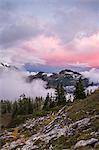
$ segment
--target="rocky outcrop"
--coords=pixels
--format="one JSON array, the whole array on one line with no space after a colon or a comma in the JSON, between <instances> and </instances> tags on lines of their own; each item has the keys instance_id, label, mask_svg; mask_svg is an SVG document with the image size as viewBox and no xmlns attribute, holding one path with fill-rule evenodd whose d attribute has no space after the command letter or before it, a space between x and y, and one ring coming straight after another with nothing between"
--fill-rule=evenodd
<instances>
[{"instance_id":1,"label":"rocky outcrop","mask_svg":"<svg viewBox=\"0 0 99 150\"><path fill-rule=\"evenodd\" d=\"M29 137L29 139L23 142L21 138L18 139L18 140L10 142L4 145L1 150L7 149L9 147L11 149L18 148L16 147L21 147L22 150L29 150L39 148L39 144L37 144L39 140L41 142L43 146L47 144L53 139L57 139L62 136L70 137L74 135L75 135L76 131L77 133L79 129L84 130L85 128L83 127L87 127L90 123L90 118L85 118L81 120L77 121L73 123L72 122L68 117L67 119L67 112L65 111L65 107L63 107L55 116L55 117L48 125L44 126L42 126L44 121L49 119L49 116L40 117L36 119L31 119L26 121L26 123L20 126L19 125L20 130L24 132L26 129L26 131L29 130L33 135ZM82 146L90 145L94 144L99 141L96 139L92 139L85 141L86 140L82 140L76 143L75 148ZM37 127L37 125L41 125L41 128L38 128L38 131L33 133L33 129ZM50 148L51 150L51 147Z\"/></svg>"},{"instance_id":2,"label":"rocky outcrop","mask_svg":"<svg viewBox=\"0 0 99 150\"><path fill-rule=\"evenodd\" d=\"M64 69L66 70L63 70L58 73L53 73L50 75L46 73L42 72L40 72L34 75L29 75L27 79L27 82L31 82L35 79L39 79L38 78L43 80L47 82L48 84L46 85L50 88L55 88L60 82L64 87L69 86L74 86L77 80L81 77L83 76L80 74L80 73L72 71L73 70ZM89 85L89 80L83 77L82 80L83 78L83 82L85 87Z\"/></svg>"},{"instance_id":3,"label":"rocky outcrop","mask_svg":"<svg viewBox=\"0 0 99 150\"><path fill-rule=\"evenodd\" d=\"M67 105L65 106L56 113L51 113L51 112L42 117L40 117L29 119L24 123L22 124L15 130L15 128L8 130L3 131L3 133L1 133L0 138L2 145L0 149L3 150L7 150L5 149L11 150L15 149L16 150L35 150L39 149L44 150L49 150L64 149L62 150L68 149L72 150L77 149L86 149L91 150L89 149L98 150L99 148L99 106L98 108L99 100L99 93L98 91L88 98L84 100L77 101L68 106Z\"/></svg>"},{"instance_id":4,"label":"rocky outcrop","mask_svg":"<svg viewBox=\"0 0 99 150\"><path fill-rule=\"evenodd\" d=\"M74 149L76 149L80 147L84 147L88 145L93 146L99 141L98 139L92 138L91 139L78 141L74 147Z\"/></svg>"}]
</instances>

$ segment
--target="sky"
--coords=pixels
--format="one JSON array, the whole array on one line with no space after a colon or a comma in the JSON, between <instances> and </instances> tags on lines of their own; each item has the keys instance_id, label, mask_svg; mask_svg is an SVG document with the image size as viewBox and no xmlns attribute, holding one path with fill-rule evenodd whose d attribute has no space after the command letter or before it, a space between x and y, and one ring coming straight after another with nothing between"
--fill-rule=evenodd
<instances>
[{"instance_id":1,"label":"sky","mask_svg":"<svg viewBox=\"0 0 99 150\"><path fill-rule=\"evenodd\" d=\"M64 67L69 65L70 66L82 66L99 67L99 0L0 0L0 61L4 63L8 63L8 64L17 66L18 67L25 67L28 71L29 67L31 71L34 68L39 69L46 70Z\"/></svg>"}]
</instances>

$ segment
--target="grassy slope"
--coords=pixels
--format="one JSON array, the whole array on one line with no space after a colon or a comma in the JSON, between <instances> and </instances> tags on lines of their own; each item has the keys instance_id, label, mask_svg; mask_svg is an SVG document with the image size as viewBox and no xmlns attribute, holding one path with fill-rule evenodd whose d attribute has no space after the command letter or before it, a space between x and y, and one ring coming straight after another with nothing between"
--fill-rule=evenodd
<instances>
[{"instance_id":1,"label":"grassy slope","mask_svg":"<svg viewBox=\"0 0 99 150\"><path fill-rule=\"evenodd\" d=\"M5 114L1 115L0 120L0 126L6 126L11 122L12 116L9 112L8 114Z\"/></svg>"},{"instance_id":2,"label":"grassy slope","mask_svg":"<svg viewBox=\"0 0 99 150\"><path fill-rule=\"evenodd\" d=\"M99 91L98 89L95 93L83 100L78 100L74 102L72 106L68 111L68 117L75 121L81 119L86 118L84 117L88 117L90 116L99 114Z\"/></svg>"},{"instance_id":3,"label":"grassy slope","mask_svg":"<svg viewBox=\"0 0 99 150\"><path fill-rule=\"evenodd\" d=\"M54 148L54 150L62 150L68 148L70 148L73 144L74 146L76 142L80 140L84 139L84 140L92 138L90 137L97 138L99 139L99 136L96 136L89 134L93 132L98 132L99 130L99 118L95 118L94 116L97 115L99 115L99 90L95 92L95 93L83 100L77 100L74 102L69 104L69 103L67 104L66 109L65 111L69 113L66 114L68 114L68 118L71 118L72 120L72 122L74 122L78 120L80 120L87 117L91 117L93 116L93 119L91 119L91 124L89 128L91 128L92 129L84 132L77 131L75 135L69 137L63 136L62 136L56 140L51 140L49 144L52 144ZM38 114L34 114L39 117L40 116L47 115L45 114L49 113L51 116L53 111L56 112L61 108L54 108L54 109L49 111L49 112L41 112ZM93 149L90 147L83 147L85 148L81 148L77 150L99 150L99 147L97 147L94 149ZM17 119L17 120L14 120L15 125L16 123L17 122L15 121L22 122ZM31 118L35 116L30 115L32 116L28 116L28 118ZM25 117L27 116L23 116L23 118ZM20 115L19 118L20 120ZM23 120L22 117L21 119Z\"/></svg>"},{"instance_id":4,"label":"grassy slope","mask_svg":"<svg viewBox=\"0 0 99 150\"><path fill-rule=\"evenodd\" d=\"M95 93L83 100L78 100L73 103L71 107L70 105L68 109L65 110L68 112L68 117L72 119L73 123L74 122L78 120L80 120L87 117L93 117L93 119L91 119L91 124L89 128L92 129L84 132L77 131L77 133L75 135L71 136L68 138L64 136L62 136L58 139L54 141L51 141L53 146L54 146L54 150L62 150L66 148L70 148L73 144L74 146L76 142L80 140L85 140L89 139L93 137L94 138L98 138L99 140L99 135L95 136L93 133L93 135L89 134L93 132L98 132L99 130L99 118L96 118L93 116L98 115L99 115L99 90L95 92ZM86 147L78 149L76 150L99 150L99 146L95 147L97 148L87 147Z\"/></svg>"}]
</instances>

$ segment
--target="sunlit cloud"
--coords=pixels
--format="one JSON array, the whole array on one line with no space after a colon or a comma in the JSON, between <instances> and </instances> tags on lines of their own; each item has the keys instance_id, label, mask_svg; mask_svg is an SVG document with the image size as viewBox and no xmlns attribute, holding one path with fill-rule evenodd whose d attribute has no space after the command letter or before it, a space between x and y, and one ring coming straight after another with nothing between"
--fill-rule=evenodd
<instances>
[{"instance_id":1,"label":"sunlit cloud","mask_svg":"<svg viewBox=\"0 0 99 150\"><path fill-rule=\"evenodd\" d=\"M78 62L81 64L88 64L89 66L93 66L98 67L99 65L99 11L98 7L99 1L97 0L91 0L85 1L79 0L66 0L68 1L62 0L60 3L60 0L50 0L46 1L36 0L29 0L31 1L24 0L20 1L7 0L0 2L0 61L19 66L23 66L29 63L32 65L37 65L64 66L68 64L75 64Z\"/></svg>"}]
</instances>

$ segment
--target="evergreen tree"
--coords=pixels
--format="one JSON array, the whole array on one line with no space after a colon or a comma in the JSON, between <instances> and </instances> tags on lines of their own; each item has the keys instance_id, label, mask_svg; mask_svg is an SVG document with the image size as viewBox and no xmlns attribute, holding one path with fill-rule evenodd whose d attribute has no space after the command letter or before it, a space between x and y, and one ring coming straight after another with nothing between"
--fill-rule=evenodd
<instances>
[{"instance_id":1,"label":"evergreen tree","mask_svg":"<svg viewBox=\"0 0 99 150\"><path fill-rule=\"evenodd\" d=\"M1 114L3 114L7 113L6 101L2 100L1 99L0 104Z\"/></svg>"},{"instance_id":2,"label":"evergreen tree","mask_svg":"<svg viewBox=\"0 0 99 150\"><path fill-rule=\"evenodd\" d=\"M62 84L59 85L58 83L56 90L56 101L58 105L65 105L66 103L66 99L65 95L66 93Z\"/></svg>"},{"instance_id":3,"label":"evergreen tree","mask_svg":"<svg viewBox=\"0 0 99 150\"><path fill-rule=\"evenodd\" d=\"M51 108L55 107L55 100L54 102L52 94L51 92L50 103L49 108Z\"/></svg>"},{"instance_id":4,"label":"evergreen tree","mask_svg":"<svg viewBox=\"0 0 99 150\"><path fill-rule=\"evenodd\" d=\"M76 88L74 93L75 99L84 99L86 97L84 88L83 83L81 78L78 79L80 80L76 82L76 84L75 88Z\"/></svg>"},{"instance_id":5,"label":"evergreen tree","mask_svg":"<svg viewBox=\"0 0 99 150\"><path fill-rule=\"evenodd\" d=\"M60 100L60 88L59 84L58 84L55 91L56 99L55 101L58 103Z\"/></svg>"},{"instance_id":6,"label":"evergreen tree","mask_svg":"<svg viewBox=\"0 0 99 150\"><path fill-rule=\"evenodd\" d=\"M12 109L12 102L11 102L7 100L6 102L7 108L7 113L11 113Z\"/></svg>"},{"instance_id":7,"label":"evergreen tree","mask_svg":"<svg viewBox=\"0 0 99 150\"><path fill-rule=\"evenodd\" d=\"M48 110L50 105L50 100L49 93L48 93L45 100L43 108L44 110Z\"/></svg>"},{"instance_id":8,"label":"evergreen tree","mask_svg":"<svg viewBox=\"0 0 99 150\"><path fill-rule=\"evenodd\" d=\"M61 99L61 104L65 105L66 103L66 98L65 94L66 96L66 91L64 89L63 85L61 83L60 88L60 93L61 97L60 95Z\"/></svg>"},{"instance_id":9,"label":"evergreen tree","mask_svg":"<svg viewBox=\"0 0 99 150\"><path fill-rule=\"evenodd\" d=\"M28 107L27 105L28 109L28 114L32 114L33 112L33 106L32 101L29 97L28 99Z\"/></svg>"},{"instance_id":10,"label":"evergreen tree","mask_svg":"<svg viewBox=\"0 0 99 150\"><path fill-rule=\"evenodd\" d=\"M18 104L16 100L13 104L12 115L13 118L18 112Z\"/></svg>"},{"instance_id":11,"label":"evergreen tree","mask_svg":"<svg viewBox=\"0 0 99 150\"><path fill-rule=\"evenodd\" d=\"M40 102L41 104L40 99L39 97L36 97L34 103L33 107L35 111L38 111L40 108L40 104L41 106Z\"/></svg>"}]
</instances>

